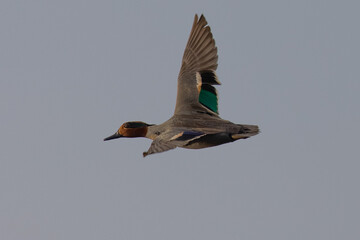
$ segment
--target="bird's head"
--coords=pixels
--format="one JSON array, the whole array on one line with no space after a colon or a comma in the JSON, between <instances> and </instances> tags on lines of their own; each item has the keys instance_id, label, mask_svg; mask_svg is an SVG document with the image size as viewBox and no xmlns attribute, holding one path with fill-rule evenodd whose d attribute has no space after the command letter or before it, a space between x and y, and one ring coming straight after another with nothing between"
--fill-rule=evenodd
<instances>
[{"instance_id":1,"label":"bird's head","mask_svg":"<svg viewBox=\"0 0 360 240\"><path fill-rule=\"evenodd\" d=\"M127 138L136 137L145 137L149 128L147 127L152 125L142 122L138 121L134 121L132 122L126 122L120 126L116 133L104 139L104 141L110 140L123 137L129 137Z\"/></svg>"}]
</instances>

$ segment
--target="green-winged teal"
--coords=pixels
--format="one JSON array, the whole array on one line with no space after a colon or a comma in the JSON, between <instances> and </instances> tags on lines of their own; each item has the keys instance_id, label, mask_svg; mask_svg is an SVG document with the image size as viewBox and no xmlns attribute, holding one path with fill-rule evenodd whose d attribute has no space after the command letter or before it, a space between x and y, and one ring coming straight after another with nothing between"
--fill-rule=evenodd
<instances>
[{"instance_id":1,"label":"green-winged teal","mask_svg":"<svg viewBox=\"0 0 360 240\"><path fill-rule=\"evenodd\" d=\"M177 97L174 115L167 121L159 125L148 124L140 121L129 122L123 123L116 133L104 139L105 141L122 137L145 137L153 140L153 141L148 151L143 153L144 157L150 154L162 152L179 147L193 149L206 148L250 137L259 133L259 126L253 125L235 124L229 121L221 119L218 112L218 98L216 89L212 85L219 85L220 83L216 74L218 56L217 53L217 48L210 29L203 15L199 18L196 14L190 36L183 55L182 64L178 78Z\"/></svg>"}]
</instances>

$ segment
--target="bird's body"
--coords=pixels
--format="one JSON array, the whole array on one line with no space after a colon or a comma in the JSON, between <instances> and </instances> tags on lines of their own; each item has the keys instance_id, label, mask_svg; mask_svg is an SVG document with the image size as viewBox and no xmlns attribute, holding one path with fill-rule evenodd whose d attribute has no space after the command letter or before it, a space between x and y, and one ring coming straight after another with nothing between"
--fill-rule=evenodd
<instances>
[{"instance_id":1,"label":"bird's body","mask_svg":"<svg viewBox=\"0 0 360 240\"><path fill-rule=\"evenodd\" d=\"M144 152L144 156L151 154L166 151L178 147L196 149L215 146L230 142L240 139L244 139L259 133L258 125L250 125L236 124L220 118L218 114L218 101L217 92L213 85L220 85L216 73L218 56L217 55L217 49L209 27L203 15L202 14L199 20L196 14L190 36L184 54L181 68L178 79L178 85L177 98L174 115L167 121L159 125L153 125L142 122L128 122L123 124L115 134L105 139L106 140L122 137L145 137L153 140L148 152Z\"/></svg>"}]
</instances>

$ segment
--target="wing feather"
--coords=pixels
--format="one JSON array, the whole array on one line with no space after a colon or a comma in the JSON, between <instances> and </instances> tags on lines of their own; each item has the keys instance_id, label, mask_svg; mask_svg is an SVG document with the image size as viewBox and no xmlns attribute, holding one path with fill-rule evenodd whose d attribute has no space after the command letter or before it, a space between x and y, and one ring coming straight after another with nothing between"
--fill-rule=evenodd
<instances>
[{"instance_id":1,"label":"wing feather","mask_svg":"<svg viewBox=\"0 0 360 240\"><path fill-rule=\"evenodd\" d=\"M151 154L158 153L166 151L173 149L177 147L176 145L170 142L162 140L163 139L155 139L152 143L150 147L147 152L143 152L143 157L147 157L146 156Z\"/></svg>"},{"instance_id":2,"label":"wing feather","mask_svg":"<svg viewBox=\"0 0 360 240\"><path fill-rule=\"evenodd\" d=\"M195 15L193 26L183 55L182 64L178 79L177 102L176 100L175 114L183 114L187 115L202 112L208 112L211 114L215 113L199 102L199 96L198 83L196 79L196 74L202 72L212 72L215 74L218 65L217 63L218 59L217 50L213 36L211 32L211 28L207 25L207 21L202 14L199 19L197 15ZM221 84L217 81L216 83L208 83L211 84Z\"/></svg>"}]
</instances>

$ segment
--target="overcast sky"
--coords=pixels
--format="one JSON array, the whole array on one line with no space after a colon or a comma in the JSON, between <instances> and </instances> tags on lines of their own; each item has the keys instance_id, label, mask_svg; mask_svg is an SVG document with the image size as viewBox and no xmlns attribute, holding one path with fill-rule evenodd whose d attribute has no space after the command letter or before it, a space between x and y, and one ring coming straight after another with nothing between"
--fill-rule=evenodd
<instances>
[{"instance_id":1,"label":"overcast sky","mask_svg":"<svg viewBox=\"0 0 360 240\"><path fill-rule=\"evenodd\" d=\"M359 1L266 1L197 1L191 0L171 1L83 1L79 0L53 1L1 0L0 8L0 240L30 240L111 239L138 240L231 239L318 240L359 239L360 213L359 173L360 97L360 60ZM204 14L211 28L219 51L219 109L221 117L239 123L260 125L261 134L246 140L202 150L177 149L143 158L141 153L147 150L151 142L147 139L119 139L103 143L103 138L113 134L123 122L134 120L160 124L172 116L175 107L177 76L195 13Z\"/></svg>"}]
</instances>

